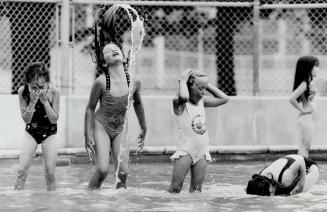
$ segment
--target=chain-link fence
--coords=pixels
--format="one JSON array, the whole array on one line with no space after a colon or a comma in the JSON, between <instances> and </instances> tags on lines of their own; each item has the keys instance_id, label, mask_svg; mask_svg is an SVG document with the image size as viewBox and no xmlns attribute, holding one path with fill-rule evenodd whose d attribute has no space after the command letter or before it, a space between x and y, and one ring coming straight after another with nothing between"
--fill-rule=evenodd
<instances>
[{"instance_id":1,"label":"chain-link fence","mask_svg":"<svg viewBox=\"0 0 327 212\"><path fill-rule=\"evenodd\" d=\"M24 83L23 72L26 66L32 61L43 61L49 68L50 64L50 50L55 44L56 40L56 32L55 28L56 12L57 5L53 3L22 2L16 1L1 1L0 28L0 77L1 81L0 83L1 93L17 93L18 88Z\"/></svg>"},{"instance_id":2,"label":"chain-link fence","mask_svg":"<svg viewBox=\"0 0 327 212\"><path fill-rule=\"evenodd\" d=\"M326 66L326 62L327 14L327 4L323 1L278 0L252 1L226 1L214 2L208 1L115 1L119 3L130 3L145 19L145 36L142 49L137 59L137 77L142 81L142 90L144 94L176 94L177 80L181 72L187 68L191 68L207 73L211 82L230 95L289 95L292 87L296 61L301 55L312 54L319 57L322 71ZM0 93L15 92L22 82L22 72L29 62L35 60L43 60L50 65L54 83L68 94L77 94L88 95L97 71L94 61L94 19L96 11L110 1L92 0L63 0L32 3L5 0L1 3L0 38ZM326 81L320 80L320 90L326 93Z\"/></svg>"}]
</instances>

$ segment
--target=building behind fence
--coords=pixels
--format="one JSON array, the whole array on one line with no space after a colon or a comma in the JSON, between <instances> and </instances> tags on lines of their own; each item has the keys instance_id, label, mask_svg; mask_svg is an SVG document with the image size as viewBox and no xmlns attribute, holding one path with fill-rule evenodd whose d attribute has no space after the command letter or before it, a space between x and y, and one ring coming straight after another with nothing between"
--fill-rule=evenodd
<instances>
[{"instance_id":1,"label":"building behind fence","mask_svg":"<svg viewBox=\"0 0 327 212\"><path fill-rule=\"evenodd\" d=\"M230 95L283 96L291 94L296 61L300 56L310 54L315 55L320 59L322 72L327 66L327 18L327 4L322 1L283 1L283 5L278 1L227 1L222 2L202 1L115 1L119 3L130 3L146 17L145 27L146 33L143 47L137 61L137 75L142 83L143 93L157 95L166 94L170 95L176 93L178 76L184 69L189 68L200 70L208 74L210 81ZM1 0L0 19L0 94L16 93L23 80L22 74L29 61L41 60L48 64L54 84L66 95L88 95L97 70L92 58L94 16L98 8L109 2L102 0L39 0L30 2L9 0ZM322 94L326 95L326 80L319 80L318 84Z\"/></svg>"}]
</instances>

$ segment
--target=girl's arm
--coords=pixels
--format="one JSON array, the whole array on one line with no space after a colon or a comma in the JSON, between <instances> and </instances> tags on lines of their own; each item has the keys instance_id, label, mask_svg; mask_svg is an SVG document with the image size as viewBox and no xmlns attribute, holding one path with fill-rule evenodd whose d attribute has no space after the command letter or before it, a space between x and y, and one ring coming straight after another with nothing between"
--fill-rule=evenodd
<instances>
[{"instance_id":1,"label":"girl's arm","mask_svg":"<svg viewBox=\"0 0 327 212\"><path fill-rule=\"evenodd\" d=\"M94 116L94 112L98 101L100 99L102 87L102 84L99 76L99 78L96 79L92 87L89 100L87 105L85 113L84 128L84 135L86 139L92 137L92 129Z\"/></svg>"},{"instance_id":2,"label":"girl's arm","mask_svg":"<svg viewBox=\"0 0 327 212\"><path fill-rule=\"evenodd\" d=\"M306 175L306 171L305 162L303 158L301 161L298 161L298 169L297 167L298 177L300 178L298 183L294 190L290 193L293 194L299 193L303 191L305 182Z\"/></svg>"},{"instance_id":3,"label":"girl's arm","mask_svg":"<svg viewBox=\"0 0 327 212\"><path fill-rule=\"evenodd\" d=\"M87 152L89 156L91 162L94 162L95 158L95 144L92 136L94 113L97 103L101 96L102 85L101 81L101 77L98 77L95 81L92 87L89 100L86 108L85 115L84 126L85 146Z\"/></svg>"},{"instance_id":4,"label":"girl's arm","mask_svg":"<svg viewBox=\"0 0 327 212\"><path fill-rule=\"evenodd\" d=\"M53 91L53 98L52 105L50 105L50 103L48 99L47 94L44 92L40 94L40 100L43 104L50 123L54 124L58 122L57 121L59 117L59 112L60 98L60 94L58 90L54 88Z\"/></svg>"},{"instance_id":5,"label":"girl's arm","mask_svg":"<svg viewBox=\"0 0 327 212\"><path fill-rule=\"evenodd\" d=\"M147 129L145 116L144 113L144 109L142 101L140 94L141 85L140 81L136 81L135 83L136 89L133 95L133 104L136 115L141 128L141 132L139 136L139 147L142 148L143 148L144 143L143 143Z\"/></svg>"},{"instance_id":6,"label":"girl's arm","mask_svg":"<svg viewBox=\"0 0 327 212\"><path fill-rule=\"evenodd\" d=\"M32 96L34 96L30 101L28 105L27 103L23 97L23 92L25 87L23 86L19 88L18 92L20 107L22 117L25 123L30 123L31 120L35 111L35 105L37 101L36 93L33 93Z\"/></svg>"},{"instance_id":7,"label":"girl's arm","mask_svg":"<svg viewBox=\"0 0 327 212\"><path fill-rule=\"evenodd\" d=\"M312 108L309 108L305 110L303 108L297 100L302 94L306 91L307 87L305 82L303 82L294 90L289 99L289 101L299 112L303 114L307 113L311 113L312 112Z\"/></svg>"},{"instance_id":8,"label":"girl's arm","mask_svg":"<svg viewBox=\"0 0 327 212\"><path fill-rule=\"evenodd\" d=\"M184 72L183 72L181 76L178 84L179 86L178 94L176 98L173 99L173 106L174 114L177 115L181 115L183 112L185 107L185 103L189 100L189 93L188 89L187 84L188 79L192 73L192 71L188 69Z\"/></svg>"},{"instance_id":9,"label":"girl's arm","mask_svg":"<svg viewBox=\"0 0 327 212\"><path fill-rule=\"evenodd\" d=\"M214 96L212 97L205 97L204 100L204 106L207 107L214 107L222 105L228 102L230 98L223 92L219 89L210 84L209 83L206 89L206 90Z\"/></svg>"}]
</instances>

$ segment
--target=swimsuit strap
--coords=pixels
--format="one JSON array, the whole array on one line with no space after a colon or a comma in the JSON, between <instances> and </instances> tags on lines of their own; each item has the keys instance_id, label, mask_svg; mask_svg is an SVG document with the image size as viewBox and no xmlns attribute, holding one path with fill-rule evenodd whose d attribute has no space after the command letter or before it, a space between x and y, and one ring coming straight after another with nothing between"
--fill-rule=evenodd
<instances>
[{"instance_id":1,"label":"swimsuit strap","mask_svg":"<svg viewBox=\"0 0 327 212\"><path fill-rule=\"evenodd\" d=\"M106 90L110 90L110 76L108 72L105 72L106 82Z\"/></svg>"},{"instance_id":2,"label":"swimsuit strap","mask_svg":"<svg viewBox=\"0 0 327 212\"><path fill-rule=\"evenodd\" d=\"M312 165L316 165L317 166L316 162L312 160L307 158L308 157L304 157L304 158L306 169L309 169Z\"/></svg>"},{"instance_id":3,"label":"swimsuit strap","mask_svg":"<svg viewBox=\"0 0 327 212\"><path fill-rule=\"evenodd\" d=\"M269 165L265 166L259 173L260 176L262 172L262 171L266 169L267 167L271 165L270 163Z\"/></svg>"},{"instance_id":4,"label":"swimsuit strap","mask_svg":"<svg viewBox=\"0 0 327 212\"><path fill-rule=\"evenodd\" d=\"M295 163L295 159L290 157L286 157L288 156L284 157L287 161L287 162L281 171L278 178L278 182L281 183L282 178L283 174L285 171L285 170L289 168L294 161Z\"/></svg>"},{"instance_id":5,"label":"swimsuit strap","mask_svg":"<svg viewBox=\"0 0 327 212\"><path fill-rule=\"evenodd\" d=\"M110 82L110 76L108 72L105 72L106 82L106 90L110 90L111 83ZM130 84L130 76L128 72L128 71L125 70L125 72L128 88Z\"/></svg>"},{"instance_id":6,"label":"swimsuit strap","mask_svg":"<svg viewBox=\"0 0 327 212\"><path fill-rule=\"evenodd\" d=\"M128 88L130 84L130 76L127 70L125 70L125 72Z\"/></svg>"}]
</instances>

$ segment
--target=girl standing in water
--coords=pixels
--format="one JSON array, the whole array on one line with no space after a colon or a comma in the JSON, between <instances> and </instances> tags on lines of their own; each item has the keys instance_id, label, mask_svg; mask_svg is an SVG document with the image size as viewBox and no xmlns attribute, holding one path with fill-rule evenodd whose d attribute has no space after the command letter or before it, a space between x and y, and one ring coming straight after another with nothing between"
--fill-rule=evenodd
<instances>
[{"instance_id":1,"label":"girl standing in water","mask_svg":"<svg viewBox=\"0 0 327 212\"><path fill-rule=\"evenodd\" d=\"M21 146L18 174L15 184L15 189L19 190L24 189L25 183L34 154L39 143L42 147L43 159L44 164L47 189L51 191L56 189L55 171L57 155L57 143L56 139L57 127L57 122L59 115L59 105L60 95L57 89L50 85L50 75L44 64L40 62L30 63L24 74L25 76L25 85L18 89L18 93L22 117L26 125L26 129L25 138Z\"/></svg>"},{"instance_id":2,"label":"girl standing in water","mask_svg":"<svg viewBox=\"0 0 327 212\"><path fill-rule=\"evenodd\" d=\"M305 56L298 59L296 66L295 76L294 81L293 92L289 99L290 102L300 113L298 117L298 123L300 128L301 136L299 145L298 154L308 158L311 142L313 137L316 129L315 122L315 97L317 93L313 80L319 70L319 61L316 57L310 56Z\"/></svg>"},{"instance_id":3,"label":"girl standing in water","mask_svg":"<svg viewBox=\"0 0 327 212\"><path fill-rule=\"evenodd\" d=\"M85 145L88 152L91 157L95 156L95 172L91 178L88 187L92 189L100 188L109 171L109 161L110 151L112 154L117 177L116 188L126 188L129 158L129 146L127 138L128 134L126 113L128 104L129 90L130 89L133 104L141 129L139 137L139 147L143 149L145 135L147 130L145 121L143 105L140 94L141 84L137 79L131 84L128 70L129 64L129 57L125 58L120 40L109 36L108 31L113 30L108 28L108 23L113 20L111 14L117 6L113 6L104 13L100 22L99 43L97 41L97 34L95 41L96 54L98 67L103 73L94 82L91 92L85 115ZM95 110L98 101L100 101L100 106L96 112Z\"/></svg>"},{"instance_id":4,"label":"girl standing in water","mask_svg":"<svg viewBox=\"0 0 327 212\"><path fill-rule=\"evenodd\" d=\"M208 83L208 77L204 74L195 72L191 70L186 70L182 75L179 81L179 89L177 97L173 99L173 113L178 121L178 141L179 143L177 151L170 158L174 160L173 174L171 184L168 191L172 193L178 193L181 191L185 177L189 170L191 171L191 175L190 192L198 191L202 191L202 184L204 180L208 161L211 161L211 157L209 151L209 140L206 120L205 115L204 107L216 107L226 103L230 100L227 95L217 88ZM205 91L209 92L212 96L204 96Z\"/></svg>"}]
</instances>

